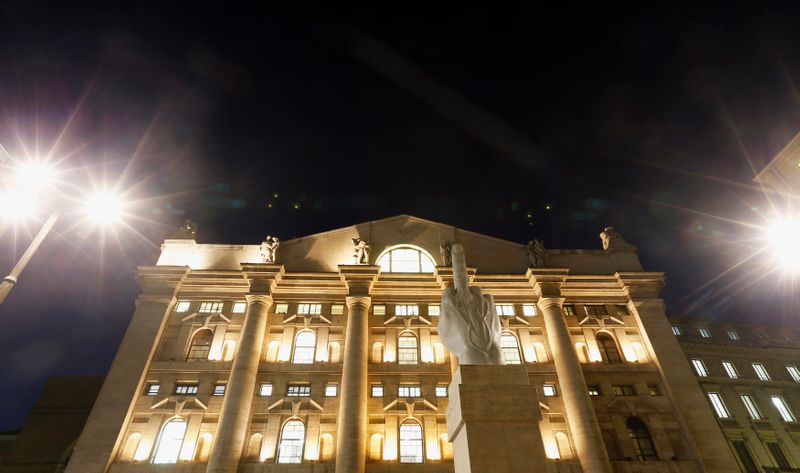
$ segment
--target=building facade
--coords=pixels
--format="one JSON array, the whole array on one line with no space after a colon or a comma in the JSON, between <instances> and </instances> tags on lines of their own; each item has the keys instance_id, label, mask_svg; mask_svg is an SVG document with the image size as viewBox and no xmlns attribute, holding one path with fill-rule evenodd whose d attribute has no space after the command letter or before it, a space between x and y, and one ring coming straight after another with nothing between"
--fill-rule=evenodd
<instances>
[{"instance_id":1,"label":"building facade","mask_svg":"<svg viewBox=\"0 0 800 473\"><path fill-rule=\"evenodd\" d=\"M452 472L453 453L445 423L452 370L457 362L438 337L437 328L442 289L452 282L447 243L458 242L465 248L471 282L493 296L502 324L502 346L506 363L524 366L540 401L518 409L541 411L540 429L550 472L730 472L739 469L730 441L723 434L668 319L659 293L665 280L662 273L643 271L634 247L607 228L597 249L533 251L531 247L404 215L263 246L198 244L191 240L166 240L156 266L139 267L137 277L142 289L132 320L68 465L68 473L121 472Z\"/></svg>"},{"instance_id":2,"label":"building facade","mask_svg":"<svg viewBox=\"0 0 800 473\"><path fill-rule=\"evenodd\" d=\"M800 405L800 346L793 331L768 327L724 324L712 324L702 320L673 319L673 332L680 341L724 435L735 452L741 471L749 473L783 471L797 471L800 467L800 426L796 410Z\"/></svg>"}]
</instances>

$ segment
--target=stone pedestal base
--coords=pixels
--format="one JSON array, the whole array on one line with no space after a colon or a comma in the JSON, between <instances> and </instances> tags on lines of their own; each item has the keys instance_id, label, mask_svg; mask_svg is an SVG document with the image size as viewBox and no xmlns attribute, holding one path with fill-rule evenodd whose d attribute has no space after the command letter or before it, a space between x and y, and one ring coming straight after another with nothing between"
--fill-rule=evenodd
<instances>
[{"instance_id":1,"label":"stone pedestal base","mask_svg":"<svg viewBox=\"0 0 800 473\"><path fill-rule=\"evenodd\" d=\"M522 366L510 365L501 366L487 365L461 365L454 375L449 390L449 403L446 414L449 439L453 445L455 473L522 473L547 471L546 458L539 426L541 414L538 396L534 386L530 385L526 369Z\"/></svg>"}]
</instances>

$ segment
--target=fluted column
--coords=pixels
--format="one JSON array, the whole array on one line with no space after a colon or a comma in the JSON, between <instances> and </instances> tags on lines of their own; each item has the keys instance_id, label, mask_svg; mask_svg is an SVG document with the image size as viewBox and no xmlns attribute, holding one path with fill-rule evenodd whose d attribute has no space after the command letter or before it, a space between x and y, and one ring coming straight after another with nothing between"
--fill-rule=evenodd
<instances>
[{"instance_id":1,"label":"fluted column","mask_svg":"<svg viewBox=\"0 0 800 473\"><path fill-rule=\"evenodd\" d=\"M560 297L560 287L566 276L566 270L543 270L548 274L538 275L529 274L539 298L538 304L542 312L550 348L553 358L571 433L577 450L577 455L584 473L610 473L612 469L602 437L598 421L588 393L588 389L562 310L564 299Z\"/></svg>"},{"instance_id":2,"label":"fluted column","mask_svg":"<svg viewBox=\"0 0 800 473\"><path fill-rule=\"evenodd\" d=\"M365 456L367 440L368 366L368 345L369 331L368 316L371 297L363 296L349 296L345 299L348 308L341 388L336 457L336 472L363 473L365 469Z\"/></svg>"},{"instance_id":3,"label":"fluted column","mask_svg":"<svg viewBox=\"0 0 800 473\"><path fill-rule=\"evenodd\" d=\"M261 353L267 325L268 311L273 301L271 296L264 294L247 294L247 309L229 379L217 429L216 437L213 442L206 473L233 473L237 471L247 432Z\"/></svg>"}]
</instances>

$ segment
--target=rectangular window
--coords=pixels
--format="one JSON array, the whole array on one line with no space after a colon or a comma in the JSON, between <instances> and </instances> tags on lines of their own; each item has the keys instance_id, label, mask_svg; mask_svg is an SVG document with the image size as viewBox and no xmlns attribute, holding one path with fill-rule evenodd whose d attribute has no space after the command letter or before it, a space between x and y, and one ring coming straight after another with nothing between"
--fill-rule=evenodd
<instances>
[{"instance_id":1,"label":"rectangular window","mask_svg":"<svg viewBox=\"0 0 800 473\"><path fill-rule=\"evenodd\" d=\"M709 329L704 327L699 329L699 333L702 338L710 338L711 336Z\"/></svg>"},{"instance_id":2,"label":"rectangular window","mask_svg":"<svg viewBox=\"0 0 800 473\"><path fill-rule=\"evenodd\" d=\"M322 304L314 303L299 303L298 306L298 315L321 315L321 310Z\"/></svg>"},{"instance_id":3,"label":"rectangular window","mask_svg":"<svg viewBox=\"0 0 800 473\"><path fill-rule=\"evenodd\" d=\"M630 315L630 313L627 306L621 304L616 306L618 316L619 315L625 316Z\"/></svg>"},{"instance_id":4,"label":"rectangular window","mask_svg":"<svg viewBox=\"0 0 800 473\"><path fill-rule=\"evenodd\" d=\"M767 371L762 363L752 363L752 366L758 378L763 381L768 381L771 379Z\"/></svg>"},{"instance_id":5,"label":"rectangular window","mask_svg":"<svg viewBox=\"0 0 800 473\"><path fill-rule=\"evenodd\" d=\"M782 397L777 395L771 396L771 400L774 406L775 406L784 422L796 422L796 418L791 410L788 405Z\"/></svg>"},{"instance_id":6,"label":"rectangular window","mask_svg":"<svg viewBox=\"0 0 800 473\"><path fill-rule=\"evenodd\" d=\"M585 305L584 308L586 315L594 316L601 315L608 315L608 313L605 305Z\"/></svg>"},{"instance_id":7,"label":"rectangular window","mask_svg":"<svg viewBox=\"0 0 800 473\"><path fill-rule=\"evenodd\" d=\"M374 305L373 308L373 314L377 316L378 315L382 316L386 314L386 306L382 304L378 304L380 305Z\"/></svg>"},{"instance_id":8,"label":"rectangular window","mask_svg":"<svg viewBox=\"0 0 800 473\"><path fill-rule=\"evenodd\" d=\"M511 304L496 304L495 306L496 312L498 316L515 316L514 306Z\"/></svg>"},{"instance_id":9,"label":"rectangular window","mask_svg":"<svg viewBox=\"0 0 800 473\"><path fill-rule=\"evenodd\" d=\"M713 408L718 418L722 419L726 419L730 418L729 412L720 394L716 392L709 392L708 397L711 402Z\"/></svg>"},{"instance_id":10,"label":"rectangular window","mask_svg":"<svg viewBox=\"0 0 800 473\"><path fill-rule=\"evenodd\" d=\"M232 313L238 314L245 313L246 309L246 302L234 302L232 309Z\"/></svg>"},{"instance_id":11,"label":"rectangular window","mask_svg":"<svg viewBox=\"0 0 800 473\"><path fill-rule=\"evenodd\" d=\"M177 384L175 388L175 394L196 394L198 391L198 384Z\"/></svg>"},{"instance_id":12,"label":"rectangular window","mask_svg":"<svg viewBox=\"0 0 800 473\"><path fill-rule=\"evenodd\" d=\"M613 385L612 390L613 394L617 396L635 396L635 391L633 385Z\"/></svg>"},{"instance_id":13,"label":"rectangular window","mask_svg":"<svg viewBox=\"0 0 800 473\"><path fill-rule=\"evenodd\" d=\"M259 396L266 397L266 396L270 396L272 395L273 387L271 383L261 383L259 389Z\"/></svg>"},{"instance_id":14,"label":"rectangular window","mask_svg":"<svg viewBox=\"0 0 800 473\"><path fill-rule=\"evenodd\" d=\"M536 306L533 304L523 304L522 307L524 316L535 316L537 315Z\"/></svg>"},{"instance_id":15,"label":"rectangular window","mask_svg":"<svg viewBox=\"0 0 800 473\"><path fill-rule=\"evenodd\" d=\"M777 442L765 442L772 456L779 467L780 471L797 471L792 469L780 446Z\"/></svg>"},{"instance_id":16,"label":"rectangular window","mask_svg":"<svg viewBox=\"0 0 800 473\"><path fill-rule=\"evenodd\" d=\"M761 420L763 417L754 400L749 394L740 394L740 397L747 411L750 418L754 420Z\"/></svg>"},{"instance_id":17,"label":"rectangular window","mask_svg":"<svg viewBox=\"0 0 800 473\"><path fill-rule=\"evenodd\" d=\"M403 304L401 305L395 305L395 316L419 316L419 306L415 304Z\"/></svg>"},{"instance_id":18,"label":"rectangular window","mask_svg":"<svg viewBox=\"0 0 800 473\"><path fill-rule=\"evenodd\" d=\"M398 397L402 397L406 398L413 397L421 397L421 391L419 385L400 385L398 388Z\"/></svg>"},{"instance_id":19,"label":"rectangular window","mask_svg":"<svg viewBox=\"0 0 800 473\"><path fill-rule=\"evenodd\" d=\"M448 393L448 389L447 385L437 385L435 389L435 396L441 398L447 397Z\"/></svg>"},{"instance_id":20,"label":"rectangular window","mask_svg":"<svg viewBox=\"0 0 800 473\"><path fill-rule=\"evenodd\" d=\"M202 313L220 313L222 310L223 303L218 301L205 301L200 303L199 312Z\"/></svg>"},{"instance_id":21,"label":"rectangular window","mask_svg":"<svg viewBox=\"0 0 800 473\"><path fill-rule=\"evenodd\" d=\"M328 397L336 397L337 395L338 389L338 385L336 384L330 383L332 384L327 384L325 387L325 396Z\"/></svg>"},{"instance_id":22,"label":"rectangular window","mask_svg":"<svg viewBox=\"0 0 800 473\"><path fill-rule=\"evenodd\" d=\"M573 316L575 315L574 308L572 305L565 305L562 307L562 311L565 316Z\"/></svg>"},{"instance_id":23,"label":"rectangular window","mask_svg":"<svg viewBox=\"0 0 800 473\"><path fill-rule=\"evenodd\" d=\"M756 465L746 446L745 442L741 440L736 440L738 441L733 441L733 445L736 452L744 469L744 473L759 473L759 470Z\"/></svg>"},{"instance_id":24,"label":"rectangular window","mask_svg":"<svg viewBox=\"0 0 800 473\"><path fill-rule=\"evenodd\" d=\"M287 303L276 303L275 308L275 313L278 314L287 314L288 312L288 308L289 304Z\"/></svg>"},{"instance_id":25,"label":"rectangular window","mask_svg":"<svg viewBox=\"0 0 800 473\"><path fill-rule=\"evenodd\" d=\"M175 311L175 312L179 313L183 313L188 311L190 306L190 302L188 301L179 301L176 306Z\"/></svg>"},{"instance_id":26,"label":"rectangular window","mask_svg":"<svg viewBox=\"0 0 800 473\"><path fill-rule=\"evenodd\" d=\"M738 333L733 329L729 329L728 331L727 329L727 334L730 340L735 341L739 341L740 337Z\"/></svg>"},{"instance_id":27,"label":"rectangular window","mask_svg":"<svg viewBox=\"0 0 800 473\"><path fill-rule=\"evenodd\" d=\"M287 397L295 397L310 396L310 385L304 384L289 384L287 390Z\"/></svg>"},{"instance_id":28,"label":"rectangular window","mask_svg":"<svg viewBox=\"0 0 800 473\"><path fill-rule=\"evenodd\" d=\"M371 387L371 396L374 397L383 397L384 393L383 386L382 384L372 384Z\"/></svg>"},{"instance_id":29,"label":"rectangular window","mask_svg":"<svg viewBox=\"0 0 800 473\"><path fill-rule=\"evenodd\" d=\"M800 383L800 369L795 365L789 365L785 367L789 373L791 377L795 382Z\"/></svg>"},{"instance_id":30,"label":"rectangular window","mask_svg":"<svg viewBox=\"0 0 800 473\"><path fill-rule=\"evenodd\" d=\"M703 360L699 359L692 359L691 362L698 376L702 377L706 377L708 376L708 372Z\"/></svg>"},{"instance_id":31,"label":"rectangular window","mask_svg":"<svg viewBox=\"0 0 800 473\"><path fill-rule=\"evenodd\" d=\"M225 384L216 384L212 393L213 396L222 396L225 394L226 386Z\"/></svg>"},{"instance_id":32,"label":"rectangular window","mask_svg":"<svg viewBox=\"0 0 800 473\"><path fill-rule=\"evenodd\" d=\"M556 385L552 384L544 384L543 387L543 392L545 397L553 397L557 395Z\"/></svg>"},{"instance_id":33,"label":"rectangular window","mask_svg":"<svg viewBox=\"0 0 800 473\"><path fill-rule=\"evenodd\" d=\"M601 394L600 387L597 385L588 385L588 392L589 396L600 396Z\"/></svg>"},{"instance_id":34,"label":"rectangular window","mask_svg":"<svg viewBox=\"0 0 800 473\"><path fill-rule=\"evenodd\" d=\"M651 396L657 396L661 395L659 386L656 384L652 385L648 385L648 394Z\"/></svg>"},{"instance_id":35,"label":"rectangular window","mask_svg":"<svg viewBox=\"0 0 800 473\"><path fill-rule=\"evenodd\" d=\"M158 395L160 389L160 385L157 383L151 383L147 385L146 394L148 396L154 396Z\"/></svg>"},{"instance_id":36,"label":"rectangular window","mask_svg":"<svg viewBox=\"0 0 800 473\"><path fill-rule=\"evenodd\" d=\"M723 361L722 364L725 371L729 378L734 379L738 379L739 375L737 370L733 362L729 361Z\"/></svg>"},{"instance_id":37,"label":"rectangular window","mask_svg":"<svg viewBox=\"0 0 800 473\"><path fill-rule=\"evenodd\" d=\"M331 307L331 315L341 315L343 314L344 306L343 304L332 304Z\"/></svg>"},{"instance_id":38,"label":"rectangular window","mask_svg":"<svg viewBox=\"0 0 800 473\"><path fill-rule=\"evenodd\" d=\"M681 336L683 333L681 328L680 325L672 325L672 330L673 334L677 336Z\"/></svg>"},{"instance_id":39,"label":"rectangular window","mask_svg":"<svg viewBox=\"0 0 800 473\"><path fill-rule=\"evenodd\" d=\"M436 304L430 304L432 305L428 305L428 315L431 316L439 316L440 314L440 305Z\"/></svg>"}]
</instances>

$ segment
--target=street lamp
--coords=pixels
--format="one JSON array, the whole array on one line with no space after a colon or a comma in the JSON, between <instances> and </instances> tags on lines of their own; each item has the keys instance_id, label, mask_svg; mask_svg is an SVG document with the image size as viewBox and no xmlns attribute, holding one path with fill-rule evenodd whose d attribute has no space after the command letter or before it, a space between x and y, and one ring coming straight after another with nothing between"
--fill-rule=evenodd
<instances>
[{"instance_id":1,"label":"street lamp","mask_svg":"<svg viewBox=\"0 0 800 473\"><path fill-rule=\"evenodd\" d=\"M786 272L793 273L800 273L800 219L787 217L773 219L767 227L766 236L772 255L775 260Z\"/></svg>"}]
</instances>

